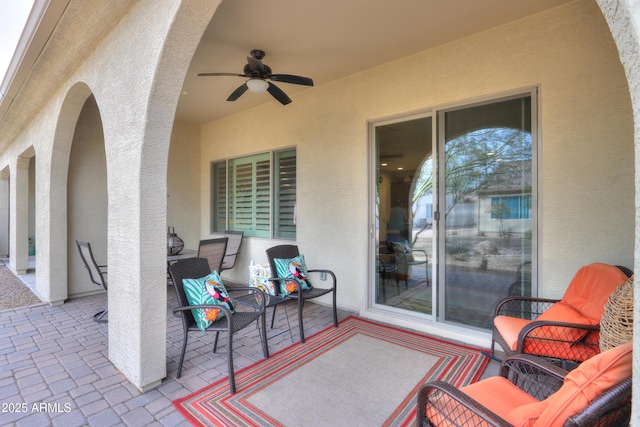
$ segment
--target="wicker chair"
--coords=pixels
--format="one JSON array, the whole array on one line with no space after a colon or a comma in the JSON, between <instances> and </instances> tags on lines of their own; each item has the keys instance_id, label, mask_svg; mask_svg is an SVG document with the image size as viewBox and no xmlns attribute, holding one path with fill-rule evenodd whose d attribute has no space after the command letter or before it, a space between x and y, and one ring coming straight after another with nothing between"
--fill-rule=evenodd
<instances>
[{"instance_id":1,"label":"wicker chair","mask_svg":"<svg viewBox=\"0 0 640 427\"><path fill-rule=\"evenodd\" d=\"M335 274L332 271L324 269L309 269L307 273L323 273L331 276L332 284L331 288L321 288L313 287L313 289L297 291L286 295L286 298L295 299L298 301L298 315L300 342L304 344L305 340L303 322L303 313L304 301L331 293L333 293L333 310L334 326L338 327L337 309L336 302L336 292L337 282ZM281 245L267 249L266 252L273 277L277 275L277 271L275 259L291 259L297 257L299 253L298 247L294 245ZM286 280L281 277L275 277L268 279L276 283L275 289L278 294L281 291L280 282ZM295 279L285 279L290 282L295 281ZM297 283L299 289L301 289L300 283ZM273 316L275 316L275 306L274 308Z\"/></svg>"},{"instance_id":2,"label":"wicker chair","mask_svg":"<svg viewBox=\"0 0 640 427\"><path fill-rule=\"evenodd\" d=\"M485 379L477 383L458 389L444 382L438 381L427 383L419 389L417 400L417 426L501 426L524 425L557 426L619 426L628 425L631 413L632 363L632 342L602 353L585 362L569 373L541 358L528 355L515 355L505 359L502 364L499 376Z\"/></svg>"},{"instance_id":3,"label":"wicker chair","mask_svg":"<svg viewBox=\"0 0 640 427\"><path fill-rule=\"evenodd\" d=\"M226 289L230 294L236 292L259 294L254 298L262 303L249 306L247 311L240 311L236 303L236 309L233 313L223 305L206 305L190 306L183 287L183 279L204 277L212 273L207 260L202 258L190 258L181 260L170 266L170 273L176 292L179 306L172 311L181 314L184 334L182 349L177 372L177 378L180 378L188 340L189 332L202 333L198 328L192 312L193 309L218 309L224 312L225 316L215 321L204 331L216 333L212 350L215 354L217 348L219 332L227 332L227 354L230 389L231 394L235 393L236 389L233 361L233 338L234 334L257 321L260 331L264 357L269 358L269 352L267 344L265 318L265 300L264 293L259 289L251 287L237 287Z\"/></svg>"},{"instance_id":4,"label":"wicker chair","mask_svg":"<svg viewBox=\"0 0 640 427\"><path fill-rule=\"evenodd\" d=\"M627 268L599 263L595 263L581 268L574 277L561 300L514 296L505 298L499 302L495 310L495 314L490 357L495 358L495 344L498 343L507 356L521 353L535 355L553 360L567 368L573 366L599 353L599 324L607 298L620 285L624 283L632 272Z\"/></svg>"},{"instance_id":5,"label":"wicker chair","mask_svg":"<svg viewBox=\"0 0 640 427\"><path fill-rule=\"evenodd\" d=\"M103 287L106 292L107 289L107 265L98 265L95 259L90 243L85 241L75 240L82 260L86 269L87 269L91 282L99 286ZM108 320L104 318L108 313L108 309L104 309L93 316L93 320L98 323L107 323Z\"/></svg>"}]
</instances>

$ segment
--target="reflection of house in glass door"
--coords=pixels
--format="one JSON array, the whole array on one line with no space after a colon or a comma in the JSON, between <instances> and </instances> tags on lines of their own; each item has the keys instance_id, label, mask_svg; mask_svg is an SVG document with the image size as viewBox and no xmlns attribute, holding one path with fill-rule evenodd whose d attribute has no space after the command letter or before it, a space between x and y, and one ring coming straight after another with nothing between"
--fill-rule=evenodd
<instances>
[{"instance_id":1,"label":"reflection of house in glass door","mask_svg":"<svg viewBox=\"0 0 640 427\"><path fill-rule=\"evenodd\" d=\"M376 264L378 268L374 304L388 311L416 315L437 315L431 319L440 322L455 323L486 329L490 327L493 309L499 299L511 293L530 294L535 262L535 176L532 170L535 148L535 104L533 92L504 99L453 108L399 122L383 123L375 125L376 161ZM437 132L432 129L432 117L437 118Z\"/></svg>"}]
</instances>

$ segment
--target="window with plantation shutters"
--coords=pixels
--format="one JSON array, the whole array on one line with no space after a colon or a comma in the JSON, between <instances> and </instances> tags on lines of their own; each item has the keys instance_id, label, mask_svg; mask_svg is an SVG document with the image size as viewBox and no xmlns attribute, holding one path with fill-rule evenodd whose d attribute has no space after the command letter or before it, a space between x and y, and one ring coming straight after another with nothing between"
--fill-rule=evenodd
<instances>
[{"instance_id":1,"label":"window with plantation shutters","mask_svg":"<svg viewBox=\"0 0 640 427\"><path fill-rule=\"evenodd\" d=\"M296 168L296 150L292 149L273 153L273 163L269 152L265 153L213 163L211 171L212 185L211 232L222 232L226 230L243 231L245 236L260 237L295 238Z\"/></svg>"}]
</instances>

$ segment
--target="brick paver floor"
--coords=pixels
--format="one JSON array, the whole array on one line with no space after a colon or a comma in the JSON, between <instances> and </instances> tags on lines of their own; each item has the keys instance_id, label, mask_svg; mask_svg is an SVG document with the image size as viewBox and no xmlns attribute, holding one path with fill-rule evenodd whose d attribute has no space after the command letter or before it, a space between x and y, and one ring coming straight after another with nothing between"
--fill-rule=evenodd
<instances>
[{"instance_id":1,"label":"brick paver floor","mask_svg":"<svg viewBox=\"0 0 640 427\"><path fill-rule=\"evenodd\" d=\"M212 334L197 334L197 339L190 338L181 378L175 378L182 340L182 321L172 313L171 308L176 306L175 292L168 286L167 375L160 387L142 394L109 362L107 344L107 324L99 324L92 321L93 314L103 309L107 302L106 293L68 300L64 305L52 306L44 304L23 308L0 311L0 425L73 427L78 426L189 426L187 422L171 405L172 400L186 395L227 376L226 353L226 340L221 337L217 354L212 353ZM237 371L263 358L257 328L249 327L234 338L234 363ZM305 334L310 335L332 324L331 308L311 303L305 306ZM269 339L269 349L272 354L292 344L284 313L280 306L274 330L269 330L269 336L283 332ZM294 339L298 340L296 302L290 301L287 306ZM351 313L339 310L339 321Z\"/></svg>"}]
</instances>

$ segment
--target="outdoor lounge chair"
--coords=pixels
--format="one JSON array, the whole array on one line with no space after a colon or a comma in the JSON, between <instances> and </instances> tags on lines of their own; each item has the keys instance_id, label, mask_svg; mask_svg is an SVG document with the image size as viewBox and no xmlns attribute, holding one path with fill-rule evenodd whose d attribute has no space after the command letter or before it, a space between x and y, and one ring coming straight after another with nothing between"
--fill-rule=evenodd
<instances>
[{"instance_id":1,"label":"outdoor lounge chair","mask_svg":"<svg viewBox=\"0 0 640 427\"><path fill-rule=\"evenodd\" d=\"M228 305L222 304L190 304L185 288L187 285L184 279L202 279L202 286L205 286L205 280L213 275L206 259L200 258L191 258L178 261L169 267L173 284L176 291L179 306L172 311L181 314L184 335L182 348L176 377L180 378L190 332L197 333L202 331L194 315L194 310L203 310L201 313L210 319L210 323L203 332L216 332L212 352L216 352L220 332L227 332L227 354L230 389L231 394L235 393L236 389L233 361L233 338L235 333L256 322L259 327L264 356L268 359L269 355L267 343L265 321L265 303L266 299L262 291L253 287L236 287L223 290L227 293L241 292L244 296L250 293L258 294L254 298L261 303L249 306L246 310L240 311L240 303L233 305L233 297ZM205 310L208 310L215 315L209 316ZM202 318L199 318L201 327ZM203 295L207 291L202 290ZM196 295L200 299L202 295Z\"/></svg>"},{"instance_id":2,"label":"outdoor lounge chair","mask_svg":"<svg viewBox=\"0 0 640 427\"><path fill-rule=\"evenodd\" d=\"M288 270L292 265L291 261L301 256L297 246L293 245L281 245L267 249L266 252L273 277L268 280L274 281L276 293L286 298L297 299L298 303L298 316L300 339L301 344L305 342L303 322L303 309L305 301L331 293L333 293L333 308L334 326L338 327L337 309L336 302L336 290L337 282L335 274L331 271L326 269L319 269L307 270L302 256L302 270L306 273L323 273L331 276L332 284L331 288L324 288L312 287L305 290L307 281L305 277L295 277L296 273L283 275L279 277L279 270L278 266L284 266L284 270ZM294 287L287 293L282 291L290 286ZM273 316L275 316L275 306Z\"/></svg>"},{"instance_id":3,"label":"outdoor lounge chair","mask_svg":"<svg viewBox=\"0 0 640 427\"><path fill-rule=\"evenodd\" d=\"M87 269L91 282L99 286L103 287L106 292L107 289L107 265L98 265L95 259L90 243L85 241L75 240L82 260L86 269ZM108 313L108 309L104 309L93 316L93 321L100 323L107 323L108 320L104 318Z\"/></svg>"},{"instance_id":4,"label":"outdoor lounge chair","mask_svg":"<svg viewBox=\"0 0 640 427\"><path fill-rule=\"evenodd\" d=\"M197 255L198 258L204 258L208 260L210 272L216 271L220 273L222 269L223 260L225 256L228 240L226 237L219 238L204 240L200 240Z\"/></svg>"},{"instance_id":5,"label":"outdoor lounge chair","mask_svg":"<svg viewBox=\"0 0 640 427\"><path fill-rule=\"evenodd\" d=\"M599 353L599 325L607 298L620 285L624 283L632 272L625 268L602 263L594 263L583 267L576 273L561 300L517 296L504 298L496 306L490 356L494 357L496 342L500 345L507 356L517 353L531 354L559 361L568 367L567 362L579 363Z\"/></svg>"},{"instance_id":6,"label":"outdoor lounge chair","mask_svg":"<svg viewBox=\"0 0 640 427\"><path fill-rule=\"evenodd\" d=\"M227 237L228 241L224 257L221 268L221 271L228 270L234 268L239 251L240 247L243 237L244 231L232 231L226 230L223 236Z\"/></svg>"},{"instance_id":7,"label":"outdoor lounge chair","mask_svg":"<svg viewBox=\"0 0 640 427\"><path fill-rule=\"evenodd\" d=\"M569 373L543 359L527 355L515 355L505 359L501 366L500 375L457 389L447 383L439 381L427 383L419 389L417 401L417 426L521 426L544 427L567 426L624 426L629 424L631 411L632 343L628 342L601 353L586 361Z\"/></svg>"}]
</instances>

